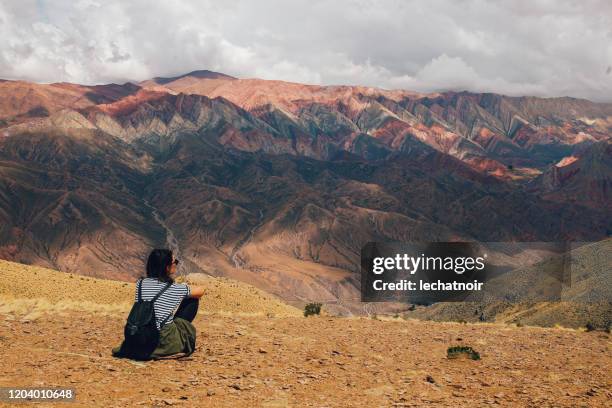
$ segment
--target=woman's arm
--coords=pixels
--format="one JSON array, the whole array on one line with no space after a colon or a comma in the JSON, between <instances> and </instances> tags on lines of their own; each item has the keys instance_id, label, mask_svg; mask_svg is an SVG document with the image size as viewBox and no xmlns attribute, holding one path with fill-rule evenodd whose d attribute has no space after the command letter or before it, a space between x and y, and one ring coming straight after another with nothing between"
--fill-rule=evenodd
<instances>
[{"instance_id":1,"label":"woman's arm","mask_svg":"<svg viewBox=\"0 0 612 408\"><path fill-rule=\"evenodd\" d=\"M204 294L204 288L196 286L190 286L190 291L191 293L189 297L192 298L201 298Z\"/></svg>"}]
</instances>

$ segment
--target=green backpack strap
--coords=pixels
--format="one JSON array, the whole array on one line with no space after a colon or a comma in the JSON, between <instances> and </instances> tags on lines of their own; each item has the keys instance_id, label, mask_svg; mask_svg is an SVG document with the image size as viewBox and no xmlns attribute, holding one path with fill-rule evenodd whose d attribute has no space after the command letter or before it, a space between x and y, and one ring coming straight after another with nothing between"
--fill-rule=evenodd
<instances>
[{"instance_id":1,"label":"green backpack strap","mask_svg":"<svg viewBox=\"0 0 612 408\"><path fill-rule=\"evenodd\" d=\"M142 282L144 278L140 278L137 282L137 289L138 287L137 294L138 292L137 298L138 302L141 302L142 300Z\"/></svg>"},{"instance_id":2,"label":"green backpack strap","mask_svg":"<svg viewBox=\"0 0 612 408\"><path fill-rule=\"evenodd\" d=\"M160 323L160 331L166 323L172 315L173 315L174 311L170 311L170 312L166 318Z\"/></svg>"},{"instance_id":3,"label":"green backpack strap","mask_svg":"<svg viewBox=\"0 0 612 408\"><path fill-rule=\"evenodd\" d=\"M161 289L161 291L157 293L151 301L151 302L155 302L172 284L172 282L167 282L167 283L165 287Z\"/></svg>"},{"instance_id":4,"label":"green backpack strap","mask_svg":"<svg viewBox=\"0 0 612 408\"><path fill-rule=\"evenodd\" d=\"M168 282L164 288L152 299L152 302L155 302L172 284L172 282ZM170 311L170 313L160 324L160 331L165 324L168 320L173 314L173 311Z\"/></svg>"}]
</instances>

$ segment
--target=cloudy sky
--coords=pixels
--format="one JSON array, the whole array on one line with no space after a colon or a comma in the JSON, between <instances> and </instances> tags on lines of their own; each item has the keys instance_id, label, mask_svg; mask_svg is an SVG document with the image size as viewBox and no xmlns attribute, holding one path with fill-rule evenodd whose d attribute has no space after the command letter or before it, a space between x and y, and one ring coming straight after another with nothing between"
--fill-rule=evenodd
<instances>
[{"instance_id":1,"label":"cloudy sky","mask_svg":"<svg viewBox=\"0 0 612 408\"><path fill-rule=\"evenodd\" d=\"M141 80L155 76L171 76L199 69L209 69L241 77L255 77L318 84L354 84L425 91L452 90L489 91L515 95L561 96L566 95L612 102L612 1L531 0L497 1L471 0L339 0L175 1L132 0L128 1L102 0L7 0L0 3L0 78L32 80L42 82L66 81L90 84Z\"/></svg>"}]
</instances>

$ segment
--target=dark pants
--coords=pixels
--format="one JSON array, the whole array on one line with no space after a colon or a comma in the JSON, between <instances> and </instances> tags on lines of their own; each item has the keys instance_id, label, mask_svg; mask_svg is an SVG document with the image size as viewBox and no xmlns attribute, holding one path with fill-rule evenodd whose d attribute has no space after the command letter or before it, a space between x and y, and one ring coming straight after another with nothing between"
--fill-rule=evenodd
<instances>
[{"instance_id":1,"label":"dark pants","mask_svg":"<svg viewBox=\"0 0 612 408\"><path fill-rule=\"evenodd\" d=\"M185 298L181 303L174 316L174 318L181 318L191 322L193 321L197 313L199 305L199 298Z\"/></svg>"}]
</instances>

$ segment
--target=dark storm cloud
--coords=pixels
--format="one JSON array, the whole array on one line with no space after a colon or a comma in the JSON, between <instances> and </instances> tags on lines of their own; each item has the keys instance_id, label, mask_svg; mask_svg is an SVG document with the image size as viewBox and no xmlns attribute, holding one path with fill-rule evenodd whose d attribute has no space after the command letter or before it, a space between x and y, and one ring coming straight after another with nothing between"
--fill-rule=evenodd
<instances>
[{"instance_id":1,"label":"dark storm cloud","mask_svg":"<svg viewBox=\"0 0 612 408\"><path fill-rule=\"evenodd\" d=\"M241 77L255 77L321 84L355 84L426 91L459 89L545 96L567 95L609 101L612 94L612 7L609 1L398 1L359 0L345 1L142 1L38 1L3 2L0 7L0 77L41 81L66 81L86 83L113 82L179 74L196 69L211 69Z\"/></svg>"}]
</instances>

